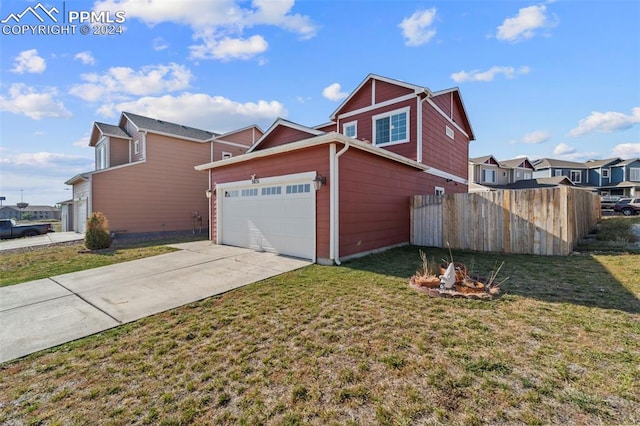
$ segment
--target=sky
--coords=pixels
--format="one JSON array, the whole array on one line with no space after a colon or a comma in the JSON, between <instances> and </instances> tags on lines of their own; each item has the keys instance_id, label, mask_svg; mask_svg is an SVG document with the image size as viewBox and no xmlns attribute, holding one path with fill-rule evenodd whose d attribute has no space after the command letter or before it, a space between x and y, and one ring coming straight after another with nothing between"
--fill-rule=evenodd
<instances>
[{"instance_id":1,"label":"sky","mask_svg":"<svg viewBox=\"0 0 640 426\"><path fill-rule=\"evenodd\" d=\"M459 87L477 140L470 142L470 157L493 154L499 161L524 156L530 159L551 158L579 161L620 157L625 159L640 157L640 1L535 1L251 0L153 0L43 1L3 0L0 5L0 196L6 197L3 205L13 205L22 200L33 205L52 205L72 197L66 179L94 169L94 149L87 146L94 121L116 124L122 110L220 133L257 123L265 131L279 116L310 127L326 122L345 97L371 73L423 86L433 91Z\"/></svg>"}]
</instances>

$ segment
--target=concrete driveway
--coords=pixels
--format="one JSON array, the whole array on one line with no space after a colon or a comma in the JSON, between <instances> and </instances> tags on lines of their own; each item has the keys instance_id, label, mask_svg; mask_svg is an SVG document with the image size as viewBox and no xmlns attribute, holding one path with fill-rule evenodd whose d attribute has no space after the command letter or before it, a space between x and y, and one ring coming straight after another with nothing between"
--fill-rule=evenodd
<instances>
[{"instance_id":1,"label":"concrete driveway","mask_svg":"<svg viewBox=\"0 0 640 426\"><path fill-rule=\"evenodd\" d=\"M308 265L308 261L240 248L215 245L206 240L188 243L171 245L180 251L142 259L0 288L0 362L11 360L167 310L223 293L242 286Z\"/></svg>"},{"instance_id":2,"label":"concrete driveway","mask_svg":"<svg viewBox=\"0 0 640 426\"><path fill-rule=\"evenodd\" d=\"M84 234L73 232L53 232L42 235L14 239L2 240L0 242L0 252L7 250L46 245L58 243L84 240Z\"/></svg>"}]
</instances>

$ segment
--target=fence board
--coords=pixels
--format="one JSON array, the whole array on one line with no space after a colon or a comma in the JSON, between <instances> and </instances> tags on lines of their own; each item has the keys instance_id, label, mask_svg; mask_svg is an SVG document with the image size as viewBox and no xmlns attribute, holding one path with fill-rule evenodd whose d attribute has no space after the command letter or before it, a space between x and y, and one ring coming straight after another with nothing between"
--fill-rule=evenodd
<instances>
[{"instance_id":1,"label":"fence board","mask_svg":"<svg viewBox=\"0 0 640 426\"><path fill-rule=\"evenodd\" d=\"M411 204L411 243L417 245L443 247L481 251L549 255L567 255L572 251L579 239L584 237L601 218L599 199L596 195L579 189L564 187L513 191L495 191L478 193L434 195L415 195Z\"/></svg>"}]
</instances>

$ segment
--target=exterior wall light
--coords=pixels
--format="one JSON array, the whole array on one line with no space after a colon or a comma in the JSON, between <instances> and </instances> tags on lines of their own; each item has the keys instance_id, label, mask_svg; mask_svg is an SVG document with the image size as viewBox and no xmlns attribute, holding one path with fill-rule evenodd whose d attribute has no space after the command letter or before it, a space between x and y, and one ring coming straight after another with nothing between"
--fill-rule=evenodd
<instances>
[{"instance_id":1,"label":"exterior wall light","mask_svg":"<svg viewBox=\"0 0 640 426\"><path fill-rule=\"evenodd\" d=\"M211 189L207 189L205 192L206 198L211 198L212 194L212 190Z\"/></svg>"},{"instance_id":2,"label":"exterior wall light","mask_svg":"<svg viewBox=\"0 0 640 426\"><path fill-rule=\"evenodd\" d=\"M313 180L314 189L317 191L323 186L326 185L326 177L319 175L317 175Z\"/></svg>"}]
</instances>

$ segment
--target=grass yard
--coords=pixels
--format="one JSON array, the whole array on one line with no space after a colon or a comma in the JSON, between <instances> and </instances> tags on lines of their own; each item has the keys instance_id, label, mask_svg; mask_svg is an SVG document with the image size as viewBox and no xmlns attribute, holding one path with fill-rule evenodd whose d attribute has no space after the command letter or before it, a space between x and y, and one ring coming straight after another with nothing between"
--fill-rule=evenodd
<instances>
[{"instance_id":1,"label":"grass yard","mask_svg":"<svg viewBox=\"0 0 640 426\"><path fill-rule=\"evenodd\" d=\"M640 424L640 254L610 253L565 257L516 256L453 252L454 260L466 263L473 271L485 274L504 261L499 278L511 277L503 284L504 296L493 301L430 298L409 288L408 279L421 265L417 247L405 247L349 262L340 267L311 266L36 354L0 367L0 423L13 424L319 424L551 424ZM446 250L424 249L428 255L438 261L449 256Z\"/></svg>"}]
</instances>

